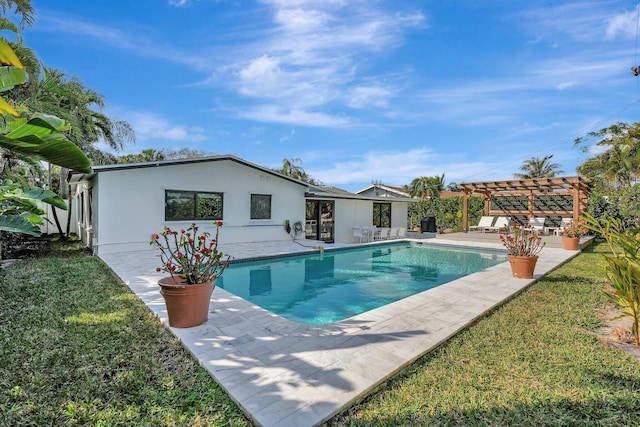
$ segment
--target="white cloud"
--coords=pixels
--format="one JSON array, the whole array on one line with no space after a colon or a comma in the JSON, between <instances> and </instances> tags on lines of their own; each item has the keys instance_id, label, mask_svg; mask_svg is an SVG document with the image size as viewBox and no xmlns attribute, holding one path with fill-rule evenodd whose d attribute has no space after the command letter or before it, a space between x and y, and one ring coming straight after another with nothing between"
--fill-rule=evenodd
<instances>
[{"instance_id":1,"label":"white cloud","mask_svg":"<svg viewBox=\"0 0 640 427\"><path fill-rule=\"evenodd\" d=\"M390 89L379 86L359 86L352 89L347 99L347 103L350 107L355 108L382 107L386 106L388 104L389 98L393 96L394 92Z\"/></svg>"},{"instance_id":2,"label":"white cloud","mask_svg":"<svg viewBox=\"0 0 640 427\"><path fill-rule=\"evenodd\" d=\"M208 139L201 127L188 127L181 125L172 124L167 120L148 113L134 112L126 115L128 121L134 129L138 140L142 141L154 139L185 142L202 141Z\"/></svg>"},{"instance_id":3,"label":"white cloud","mask_svg":"<svg viewBox=\"0 0 640 427\"><path fill-rule=\"evenodd\" d=\"M186 6L189 2L189 0L168 0L168 4L174 6L178 7L182 7Z\"/></svg>"},{"instance_id":4,"label":"white cloud","mask_svg":"<svg viewBox=\"0 0 640 427\"><path fill-rule=\"evenodd\" d=\"M333 162L329 168L309 168L308 171L310 175L329 185L348 186L355 184L370 183L372 179L379 180L386 184L397 186L408 184L416 177L438 175L445 174L445 179L447 183L455 181L459 183L471 176L481 175L487 177L486 171L494 169L488 161L465 162L460 160L459 155L443 155L425 147L404 151L369 151L361 157L339 162Z\"/></svg>"},{"instance_id":5,"label":"white cloud","mask_svg":"<svg viewBox=\"0 0 640 427\"><path fill-rule=\"evenodd\" d=\"M607 19L606 35L608 39L613 39L619 35L626 38L632 38L636 36L638 30L637 21L638 13L640 13L640 5L638 5L636 10L622 13Z\"/></svg>"},{"instance_id":6,"label":"white cloud","mask_svg":"<svg viewBox=\"0 0 640 427\"><path fill-rule=\"evenodd\" d=\"M241 117L264 122L280 123L316 127L341 127L350 123L349 117L333 116L320 112L313 112L296 109L282 109L273 105L265 105L250 109L241 110L238 113Z\"/></svg>"}]
</instances>

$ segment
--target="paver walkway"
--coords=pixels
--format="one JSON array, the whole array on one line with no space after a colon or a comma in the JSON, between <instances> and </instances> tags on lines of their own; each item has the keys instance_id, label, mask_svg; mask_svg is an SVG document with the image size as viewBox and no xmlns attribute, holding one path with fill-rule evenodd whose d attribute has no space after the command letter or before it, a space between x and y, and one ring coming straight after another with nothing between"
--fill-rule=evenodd
<instances>
[{"instance_id":1,"label":"paver walkway","mask_svg":"<svg viewBox=\"0 0 640 427\"><path fill-rule=\"evenodd\" d=\"M323 326L303 325L283 319L219 288L213 291L209 320L203 325L189 329L169 328L164 304L157 283L163 274L154 272L159 260L155 251L111 253L101 257L182 342L255 423L264 426L312 426L320 424L361 398L382 382L464 328L470 323L530 284L533 280L513 279L507 262L340 322ZM222 250L238 259L310 250L291 242L272 242L220 246ZM544 247L536 267L536 279L578 253ZM454 244L501 249L499 243L450 242L440 239L429 239L430 244ZM350 246L333 244L329 247Z\"/></svg>"}]
</instances>

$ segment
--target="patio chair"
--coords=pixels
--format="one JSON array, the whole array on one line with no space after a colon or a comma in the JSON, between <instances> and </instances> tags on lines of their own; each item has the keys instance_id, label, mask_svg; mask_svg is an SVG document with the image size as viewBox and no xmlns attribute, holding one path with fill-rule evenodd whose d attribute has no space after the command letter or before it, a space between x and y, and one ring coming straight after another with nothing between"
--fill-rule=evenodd
<instances>
[{"instance_id":1,"label":"patio chair","mask_svg":"<svg viewBox=\"0 0 640 427\"><path fill-rule=\"evenodd\" d=\"M389 240L390 228L380 228L379 233L378 233L374 236L375 240Z\"/></svg>"},{"instance_id":2,"label":"patio chair","mask_svg":"<svg viewBox=\"0 0 640 427\"><path fill-rule=\"evenodd\" d=\"M565 228L569 228L572 224L573 220L573 218L562 218L558 228L553 228L553 232L555 236L560 236L564 234L564 230Z\"/></svg>"},{"instance_id":3,"label":"patio chair","mask_svg":"<svg viewBox=\"0 0 640 427\"><path fill-rule=\"evenodd\" d=\"M400 230L400 227L392 227L390 230L389 235L389 239L396 239L398 238L398 234Z\"/></svg>"},{"instance_id":4,"label":"patio chair","mask_svg":"<svg viewBox=\"0 0 640 427\"><path fill-rule=\"evenodd\" d=\"M406 227L402 227L400 228L399 228L397 236L398 238L402 238L406 237L406 233L407 229Z\"/></svg>"},{"instance_id":5,"label":"patio chair","mask_svg":"<svg viewBox=\"0 0 640 427\"><path fill-rule=\"evenodd\" d=\"M510 226L511 218L505 216L501 216L496 219L495 224L494 226L486 227L485 228L486 231L497 232L503 231L508 231Z\"/></svg>"},{"instance_id":6,"label":"patio chair","mask_svg":"<svg viewBox=\"0 0 640 427\"><path fill-rule=\"evenodd\" d=\"M488 227L492 227L495 218L491 216L482 216L478 224L478 225L469 227L469 231L476 230L480 229L479 230L484 233L486 228Z\"/></svg>"},{"instance_id":7,"label":"patio chair","mask_svg":"<svg viewBox=\"0 0 640 427\"><path fill-rule=\"evenodd\" d=\"M359 243L362 243L364 236L365 238L362 227L352 227L353 236L354 244L357 237Z\"/></svg>"},{"instance_id":8,"label":"patio chair","mask_svg":"<svg viewBox=\"0 0 640 427\"><path fill-rule=\"evenodd\" d=\"M544 234L546 233L545 222L546 218L544 217L536 217L529 219L527 227L531 230L536 234Z\"/></svg>"}]
</instances>

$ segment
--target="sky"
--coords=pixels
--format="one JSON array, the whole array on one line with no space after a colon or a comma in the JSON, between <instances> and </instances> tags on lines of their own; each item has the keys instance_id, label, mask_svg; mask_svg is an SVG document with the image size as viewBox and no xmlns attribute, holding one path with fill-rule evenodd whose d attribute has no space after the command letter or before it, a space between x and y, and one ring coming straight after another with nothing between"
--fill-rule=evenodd
<instances>
[{"instance_id":1,"label":"sky","mask_svg":"<svg viewBox=\"0 0 640 427\"><path fill-rule=\"evenodd\" d=\"M121 154L140 152L145 148L168 149L190 148L220 155L231 154L266 167L281 167L283 160L299 158L306 173L324 183L354 192L376 181L393 186L407 185L416 177L444 174L446 183L511 179L526 159L551 155L567 176L577 175L575 169L597 151L588 144L586 153L574 145L575 139L620 121L628 123L640 122L640 77L633 77L629 69L638 64L638 2L626 0L582 1L458 0L111 0L107 1L33 0L37 15L35 25L23 31L24 44L32 48L44 64L76 77L107 99L106 115L129 122L136 132L136 142L125 147Z\"/></svg>"}]
</instances>

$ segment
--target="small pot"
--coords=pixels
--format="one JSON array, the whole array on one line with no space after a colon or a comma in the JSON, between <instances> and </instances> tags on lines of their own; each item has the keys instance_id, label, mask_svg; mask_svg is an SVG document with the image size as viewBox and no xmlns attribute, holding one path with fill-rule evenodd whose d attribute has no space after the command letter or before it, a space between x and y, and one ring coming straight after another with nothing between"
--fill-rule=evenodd
<instances>
[{"instance_id":1,"label":"small pot","mask_svg":"<svg viewBox=\"0 0 640 427\"><path fill-rule=\"evenodd\" d=\"M579 250L580 237L569 237L563 236L562 239L563 244L563 248L566 250L570 250L574 251Z\"/></svg>"}]
</instances>

